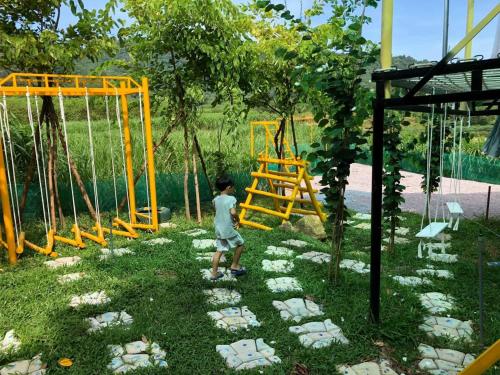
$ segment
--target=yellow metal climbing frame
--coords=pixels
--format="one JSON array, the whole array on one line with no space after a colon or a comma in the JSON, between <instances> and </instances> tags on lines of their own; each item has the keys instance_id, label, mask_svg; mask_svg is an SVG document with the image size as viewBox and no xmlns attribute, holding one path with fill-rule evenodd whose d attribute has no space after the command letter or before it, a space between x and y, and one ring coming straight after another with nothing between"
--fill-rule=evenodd
<instances>
[{"instance_id":1,"label":"yellow metal climbing frame","mask_svg":"<svg viewBox=\"0 0 500 375\"><path fill-rule=\"evenodd\" d=\"M460 372L460 375L477 375L485 373L489 369L496 363L500 361L500 339L499 339L471 363L470 362L469 366Z\"/></svg>"}]
</instances>

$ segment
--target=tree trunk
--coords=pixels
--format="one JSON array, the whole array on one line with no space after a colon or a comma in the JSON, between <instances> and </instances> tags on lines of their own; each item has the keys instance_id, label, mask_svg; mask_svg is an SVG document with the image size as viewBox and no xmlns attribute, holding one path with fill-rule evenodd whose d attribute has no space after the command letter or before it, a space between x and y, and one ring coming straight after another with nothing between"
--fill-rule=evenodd
<instances>
[{"instance_id":1,"label":"tree trunk","mask_svg":"<svg viewBox=\"0 0 500 375\"><path fill-rule=\"evenodd\" d=\"M388 248L388 252L393 253L395 249L395 236L396 222L396 218L395 216L391 216L390 221L390 238Z\"/></svg>"},{"instance_id":2,"label":"tree trunk","mask_svg":"<svg viewBox=\"0 0 500 375\"><path fill-rule=\"evenodd\" d=\"M57 206L61 227L65 228L66 225L64 215L62 210L62 206L58 188L58 178L57 169L58 151L57 142L54 142L54 152L53 159L54 161L52 170L53 174L55 202ZM57 140L57 131L54 125L52 125L52 139Z\"/></svg>"},{"instance_id":3,"label":"tree trunk","mask_svg":"<svg viewBox=\"0 0 500 375\"><path fill-rule=\"evenodd\" d=\"M186 219L189 220L191 219L190 211L189 196L189 184L188 186L189 178L189 136L188 127L186 123L186 120L183 115L184 140L184 193L185 209Z\"/></svg>"},{"instance_id":4,"label":"tree trunk","mask_svg":"<svg viewBox=\"0 0 500 375\"><path fill-rule=\"evenodd\" d=\"M329 269L329 277L330 281L334 283L334 285L338 285L340 274L341 250L343 234L343 229L344 207L345 209L344 202L345 188L343 188L336 212L337 212L333 225L332 243L331 258Z\"/></svg>"},{"instance_id":5,"label":"tree trunk","mask_svg":"<svg viewBox=\"0 0 500 375\"><path fill-rule=\"evenodd\" d=\"M47 114L45 118L46 123L46 127L48 147L49 151L48 164L48 180L49 200L50 214L53 230L56 231L57 227L55 207L54 176L55 152L54 153L55 146L55 142L57 142L57 137L52 137L53 131L55 129L51 129L51 123ZM43 102L47 101L52 100L47 97L44 97Z\"/></svg>"},{"instance_id":6,"label":"tree trunk","mask_svg":"<svg viewBox=\"0 0 500 375\"><path fill-rule=\"evenodd\" d=\"M193 143L193 154L192 159L193 167L193 171L195 190L196 204L197 216L197 220L198 224L201 224L202 220L200 199L199 186L197 172L196 148L194 144Z\"/></svg>"},{"instance_id":7,"label":"tree trunk","mask_svg":"<svg viewBox=\"0 0 500 375\"><path fill-rule=\"evenodd\" d=\"M214 192L210 179L209 179L207 171L205 162L203 156L202 151L200 146L196 135L194 135L194 142L196 147L196 151L200 160L203 172L210 190L211 196L213 196L213 192Z\"/></svg>"}]
</instances>

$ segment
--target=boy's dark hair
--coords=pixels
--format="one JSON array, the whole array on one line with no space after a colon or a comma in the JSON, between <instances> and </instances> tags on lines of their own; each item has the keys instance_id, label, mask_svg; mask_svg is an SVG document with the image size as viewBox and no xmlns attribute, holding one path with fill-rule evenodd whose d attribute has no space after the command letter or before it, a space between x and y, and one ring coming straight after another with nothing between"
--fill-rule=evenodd
<instances>
[{"instance_id":1,"label":"boy's dark hair","mask_svg":"<svg viewBox=\"0 0 500 375\"><path fill-rule=\"evenodd\" d=\"M234 183L230 176L224 175L216 179L215 185L219 191L224 191L227 187L232 186L234 186Z\"/></svg>"}]
</instances>

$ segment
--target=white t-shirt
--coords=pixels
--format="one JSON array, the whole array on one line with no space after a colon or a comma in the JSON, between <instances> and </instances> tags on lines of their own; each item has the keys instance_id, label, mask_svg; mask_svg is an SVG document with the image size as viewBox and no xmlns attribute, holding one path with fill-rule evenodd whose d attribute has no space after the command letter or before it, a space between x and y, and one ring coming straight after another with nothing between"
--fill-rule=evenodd
<instances>
[{"instance_id":1,"label":"white t-shirt","mask_svg":"<svg viewBox=\"0 0 500 375\"><path fill-rule=\"evenodd\" d=\"M222 194L213 199L213 202L216 212L214 224L217 238L222 239L232 238L237 235L237 231L234 229L234 225L230 210L236 207L237 201L235 197L230 195Z\"/></svg>"}]
</instances>

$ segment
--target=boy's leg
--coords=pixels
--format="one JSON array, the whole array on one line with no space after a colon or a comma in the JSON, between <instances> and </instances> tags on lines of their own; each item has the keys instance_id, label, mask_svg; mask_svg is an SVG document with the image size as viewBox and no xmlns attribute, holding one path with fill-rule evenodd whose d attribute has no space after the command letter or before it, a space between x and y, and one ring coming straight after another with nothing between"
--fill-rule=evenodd
<instances>
[{"instance_id":1,"label":"boy's leg","mask_svg":"<svg viewBox=\"0 0 500 375\"><path fill-rule=\"evenodd\" d=\"M218 250L214 253L212 260L212 276L217 276L218 272L218 267L220 259L223 254L224 253Z\"/></svg>"},{"instance_id":2,"label":"boy's leg","mask_svg":"<svg viewBox=\"0 0 500 375\"><path fill-rule=\"evenodd\" d=\"M231 266L231 269L236 270L240 269L240 265L239 263L242 253L244 250L244 245L238 245L236 249L234 254Z\"/></svg>"}]
</instances>

